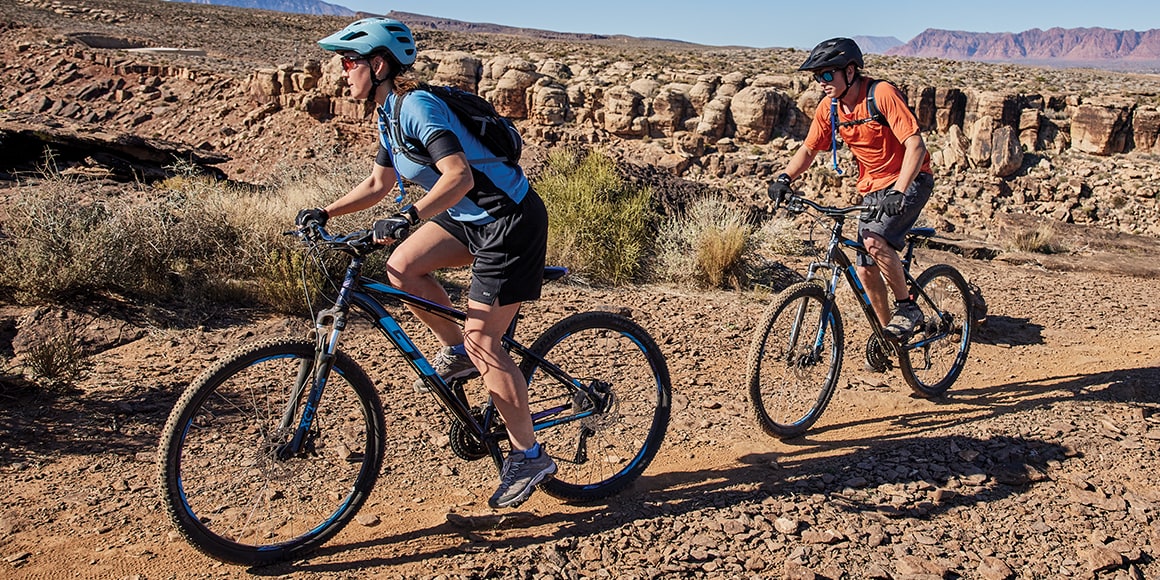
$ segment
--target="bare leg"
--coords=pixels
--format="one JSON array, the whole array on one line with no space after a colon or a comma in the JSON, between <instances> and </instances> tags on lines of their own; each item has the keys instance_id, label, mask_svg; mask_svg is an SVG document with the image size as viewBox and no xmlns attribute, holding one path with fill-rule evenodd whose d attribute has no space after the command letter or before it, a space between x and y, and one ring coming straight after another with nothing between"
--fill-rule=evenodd
<instances>
[{"instance_id":1,"label":"bare leg","mask_svg":"<svg viewBox=\"0 0 1160 580\"><path fill-rule=\"evenodd\" d=\"M891 316L891 308L887 301L886 289L888 285L895 300L899 300L909 298L903 267L897 251L879 235L864 231L864 246L876 262L875 266L857 268L859 277L865 287L881 323L886 326Z\"/></svg>"},{"instance_id":2,"label":"bare leg","mask_svg":"<svg viewBox=\"0 0 1160 580\"><path fill-rule=\"evenodd\" d=\"M392 285L428 300L451 307L451 301L444 288L432 274L436 270L467 265L471 263L472 257L467 248L438 225L430 222L420 227L396 247L388 261L387 268L388 279ZM463 343L463 333L457 323L437 315L409 307L412 313L431 329L443 345L451 346Z\"/></svg>"},{"instance_id":3,"label":"bare leg","mask_svg":"<svg viewBox=\"0 0 1160 580\"><path fill-rule=\"evenodd\" d=\"M467 313L468 317L464 326L465 346L469 356L481 374L485 385L504 421L514 449L523 451L535 446L536 440L529 411L528 386L515 362L502 345L502 336L519 309L520 303L502 306L487 305L469 299Z\"/></svg>"},{"instance_id":4,"label":"bare leg","mask_svg":"<svg viewBox=\"0 0 1160 580\"><path fill-rule=\"evenodd\" d=\"M881 325L885 327L888 323L892 313L888 298L886 285L882 277L880 269L875 265L864 267L860 266L856 268L858 275L874 309L876 315Z\"/></svg>"}]
</instances>

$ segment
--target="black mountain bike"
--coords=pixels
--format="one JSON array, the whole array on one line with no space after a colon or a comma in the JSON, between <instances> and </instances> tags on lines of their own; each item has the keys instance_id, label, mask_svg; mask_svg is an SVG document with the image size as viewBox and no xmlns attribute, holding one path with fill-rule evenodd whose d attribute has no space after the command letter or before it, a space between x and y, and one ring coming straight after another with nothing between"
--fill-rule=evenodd
<instances>
[{"instance_id":1,"label":"black mountain bike","mask_svg":"<svg viewBox=\"0 0 1160 580\"><path fill-rule=\"evenodd\" d=\"M843 276L853 291L872 331L866 350L867 365L885 371L896 357L902 376L919 396L930 398L942 395L961 373L968 357L973 321L968 285L958 270L947 264L932 265L915 278L910 273L915 241L935 234L932 228L913 228L908 232L906 246L901 256L908 287L925 316L925 320L905 342L888 339L845 249L866 254L864 245L843 235L842 231L848 215L878 210L875 206L827 207L794 194L787 199L786 210L796 214L810 210L833 221L824 260L810 264L806 281L794 284L778 294L755 331L748 359L748 379L750 398L762 429L769 435L783 439L801 436L819 419L837 387L845 347L842 318L834 297Z\"/></svg>"},{"instance_id":2,"label":"black mountain bike","mask_svg":"<svg viewBox=\"0 0 1160 580\"><path fill-rule=\"evenodd\" d=\"M444 382L380 300L405 304L463 322L465 314L360 275L368 255L384 246L373 243L369 230L336 237L315 225L299 233L316 263L338 251L351 257L332 307L317 311L312 338L270 338L243 347L210 367L187 388L174 407L163 430L158 457L160 495L176 528L197 550L222 561L256 566L296 558L320 546L348 524L368 498L388 452L394 461L407 461L388 447L378 389L357 362L338 348L352 308L367 315L451 416L450 449L465 461L490 457L499 468L510 445L500 416L490 399L470 402L460 380ZM653 338L635 322L612 312L594 311L571 315L547 329L529 348L513 339L517 316L503 339L528 381L530 405L537 437L559 466L556 476L539 485L544 492L563 500L581 501L601 499L623 490L645 470L661 446L670 417L671 384L666 361ZM545 281L564 276L566 268L546 268Z\"/></svg>"}]
</instances>

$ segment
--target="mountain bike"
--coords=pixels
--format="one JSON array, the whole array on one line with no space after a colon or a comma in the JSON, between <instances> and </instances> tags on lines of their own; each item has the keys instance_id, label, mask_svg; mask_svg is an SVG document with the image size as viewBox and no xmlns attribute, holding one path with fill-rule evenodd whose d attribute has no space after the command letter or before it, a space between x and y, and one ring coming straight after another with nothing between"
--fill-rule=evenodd
<instances>
[{"instance_id":1,"label":"mountain bike","mask_svg":"<svg viewBox=\"0 0 1160 580\"><path fill-rule=\"evenodd\" d=\"M786 200L786 209L795 215L808 211L831 221L824 259L811 263L805 280L783 290L769 306L755 332L747 362L749 394L758 421L766 434L783 439L801 436L821 417L837 386L845 348L843 321L835 298L842 276L854 293L872 331L866 350L866 365L881 372L889 368L894 357L906 382L921 398L941 397L962 372L970 346L973 321L968 285L963 276L949 264L937 264L926 269L915 279L910 272L915 242L935 235L932 228L911 228L901 258L909 291L925 314L925 321L903 340L892 340L886 334L845 250L867 255L865 245L842 234L847 217L856 213L871 219L878 208L869 204L842 208L824 206L792 193Z\"/></svg>"},{"instance_id":2,"label":"mountain bike","mask_svg":"<svg viewBox=\"0 0 1160 580\"><path fill-rule=\"evenodd\" d=\"M338 347L352 309L367 316L450 416L450 449L466 461L490 457L498 469L510 444L502 420L491 399L470 402L461 379L445 383L385 306L403 304L462 322L466 314L361 275L368 255L384 247L374 243L369 229L336 237L314 224L298 233L315 264L326 269L327 259L348 259L340 286L335 283L333 305L317 310L310 338L268 338L240 348L206 370L182 393L163 428L158 460L160 495L175 527L200 552L229 563L260 565L296 558L322 545L353 519L372 491L391 444L386 439L383 408L376 386L359 364ZM530 408L538 439L558 464L558 473L538 486L544 492L567 501L595 501L622 491L646 469L662 444L670 417L671 387L667 363L653 338L637 323L613 312L593 311L571 315L549 327L527 348L514 339L517 316L502 339L529 384ZM565 276L566 268L547 267L545 281Z\"/></svg>"}]
</instances>

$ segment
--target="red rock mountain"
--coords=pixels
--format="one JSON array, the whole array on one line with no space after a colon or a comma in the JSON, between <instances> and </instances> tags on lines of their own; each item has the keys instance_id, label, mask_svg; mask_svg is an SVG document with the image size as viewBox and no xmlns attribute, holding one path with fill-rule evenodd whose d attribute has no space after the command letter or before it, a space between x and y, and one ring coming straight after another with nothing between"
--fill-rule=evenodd
<instances>
[{"instance_id":1,"label":"red rock mountain","mask_svg":"<svg viewBox=\"0 0 1160 580\"><path fill-rule=\"evenodd\" d=\"M1097 65L1103 68L1119 68L1141 70L1160 69L1160 28L1140 32L1131 30L1114 30L1102 28L1052 28L1047 30L1033 29L1019 33L981 33L928 29L905 44L886 51L890 55L933 57L957 60L1073 65Z\"/></svg>"}]
</instances>

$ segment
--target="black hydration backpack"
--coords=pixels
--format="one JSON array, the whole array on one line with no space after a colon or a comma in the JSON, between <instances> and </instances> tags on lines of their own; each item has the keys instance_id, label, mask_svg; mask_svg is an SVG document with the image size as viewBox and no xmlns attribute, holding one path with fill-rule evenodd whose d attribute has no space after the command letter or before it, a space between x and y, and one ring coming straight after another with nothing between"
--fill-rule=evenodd
<instances>
[{"instance_id":1,"label":"black hydration backpack","mask_svg":"<svg viewBox=\"0 0 1160 580\"><path fill-rule=\"evenodd\" d=\"M513 123L500 115L487 100L477 95L454 87L422 84L417 90L424 90L440 98L468 129L495 157L487 159L469 159L468 162L483 162L502 161L511 165L517 165L522 153L523 141ZM400 110L406 93L396 98L391 117L391 136L411 162L429 166L435 165L424 147L417 139L404 138L399 121Z\"/></svg>"},{"instance_id":2,"label":"black hydration backpack","mask_svg":"<svg viewBox=\"0 0 1160 580\"><path fill-rule=\"evenodd\" d=\"M883 113L878 109L875 98L875 88L882 80L878 79L871 82L869 86L866 101L869 117L852 121L838 123L840 127L844 127L858 125L870 122L877 122L888 128L889 124ZM904 102L906 102L906 94L901 92ZM912 115L915 113L911 110Z\"/></svg>"}]
</instances>

